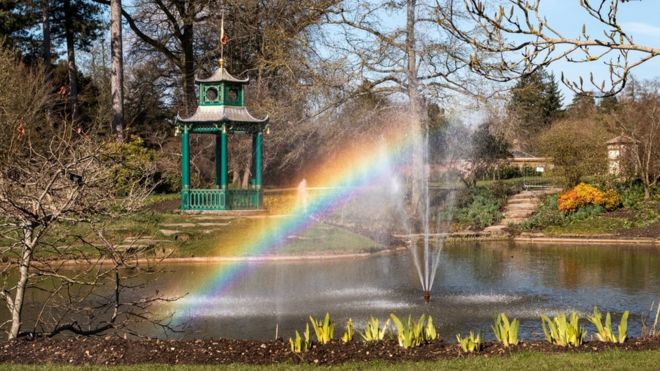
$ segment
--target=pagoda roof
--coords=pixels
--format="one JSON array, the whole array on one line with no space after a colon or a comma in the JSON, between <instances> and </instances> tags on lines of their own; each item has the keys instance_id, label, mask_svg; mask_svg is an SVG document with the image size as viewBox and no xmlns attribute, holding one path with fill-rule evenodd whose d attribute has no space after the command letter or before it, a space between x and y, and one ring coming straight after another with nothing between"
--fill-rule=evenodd
<instances>
[{"instance_id":1,"label":"pagoda roof","mask_svg":"<svg viewBox=\"0 0 660 371\"><path fill-rule=\"evenodd\" d=\"M198 106L196 112L191 116L187 118L183 118L178 115L176 119L178 122L189 123L209 123L228 122L251 123L259 124L268 122L268 116L262 119L256 118L249 113L245 107L231 106Z\"/></svg>"},{"instance_id":2,"label":"pagoda roof","mask_svg":"<svg viewBox=\"0 0 660 371\"><path fill-rule=\"evenodd\" d=\"M606 142L607 145L624 144L634 144L638 143L638 141L626 135L621 135L616 137Z\"/></svg>"},{"instance_id":3,"label":"pagoda roof","mask_svg":"<svg viewBox=\"0 0 660 371\"><path fill-rule=\"evenodd\" d=\"M219 67L213 74L207 78L203 79L196 76L194 80L198 83L202 82L202 83L225 82L231 82L244 84L249 82L249 78L239 79L231 75L224 67Z\"/></svg>"}]
</instances>

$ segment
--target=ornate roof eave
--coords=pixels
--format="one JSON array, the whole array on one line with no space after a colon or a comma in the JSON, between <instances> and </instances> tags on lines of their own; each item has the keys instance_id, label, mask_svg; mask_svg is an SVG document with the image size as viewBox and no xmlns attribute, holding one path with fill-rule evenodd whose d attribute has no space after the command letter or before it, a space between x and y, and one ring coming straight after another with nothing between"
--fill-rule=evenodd
<instances>
[{"instance_id":1,"label":"ornate roof eave","mask_svg":"<svg viewBox=\"0 0 660 371\"><path fill-rule=\"evenodd\" d=\"M230 122L255 124L266 124L269 120L268 116L262 119L256 118L249 113L245 107L215 106L199 106L194 114L187 118L182 118L178 113L176 119L175 123L196 124L208 124L225 122L232 123Z\"/></svg>"},{"instance_id":2,"label":"ornate roof eave","mask_svg":"<svg viewBox=\"0 0 660 371\"><path fill-rule=\"evenodd\" d=\"M620 135L606 142L607 145L626 144L637 144L640 142L639 141L629 136L625 135Z\"/></svg>"},{"instance_id":3,"label":"ornate roof eave","mask_svg":"<svg viewBox=\"0 0 660 371\"><path fill-rule=\"evenodd\" d=\"M245 84L249 82L249 78L239 79L231 75L224 67L220 67L210 76L206 78L199 78L196 74L195 79L195 83L203 83L224 82L232 82L236 83Z\"/></svg>"}]
</instances>

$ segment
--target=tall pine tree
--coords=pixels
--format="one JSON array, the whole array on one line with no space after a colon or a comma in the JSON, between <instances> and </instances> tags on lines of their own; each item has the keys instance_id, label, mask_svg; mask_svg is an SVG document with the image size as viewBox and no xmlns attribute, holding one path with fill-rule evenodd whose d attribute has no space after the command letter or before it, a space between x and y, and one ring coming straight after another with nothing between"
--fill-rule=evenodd
<instances>
[{"instance_id":1,"label":"tall pine tree","mask_svg":"<svg viewBox=\"0 0 660 371\"><path fill-rule=\"evenodd\" d=\"M29 56L34 53L37 46L37 40L35 40L33 29L38 23L38 10L34 5L32 1L22 0L0 0L0 45L3 47L15 48L21 51L24 56Z\"/></svg>"},{"instance_id":2,"label":"tall pine tree","mask_svg":"<svg viewBox=\"0 0 660 371\"><path fill-rule=\"evenodd\" d=\"M517 143L526 149L537 135L551 126L552 121L561 114L562 98L553 74L549 74L546 70L541 69L529 75L521 77L513 89L508 109L512 122L512 127L508 134L510 140Z\"/></svg>"}]
</instances>

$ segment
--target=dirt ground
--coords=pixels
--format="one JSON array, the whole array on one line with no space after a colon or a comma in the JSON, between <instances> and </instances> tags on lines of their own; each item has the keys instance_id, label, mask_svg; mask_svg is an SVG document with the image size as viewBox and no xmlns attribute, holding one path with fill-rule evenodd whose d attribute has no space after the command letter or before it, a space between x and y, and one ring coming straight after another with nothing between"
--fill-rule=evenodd
<instances>
[{"instance_id":1,"label":"dirt ground","mask_svg":"<svg viewBox=\"0 0 660 371\"><path fill-rule=\"evenodd\" d=\"M231 363L264 364L286 362L293 363L336 364L357 361L388 360L393 362L447 359L465 357L457 344L449 344L439 341L425 344L419 347L406 350L400 348L394 340L366 343L357 340L345 345L336 341L326 345L314 345L308 352L297 354L290 352L289 343L281 340L266 342L242 340L219 339L191 340L158 340L154 339L130 340L114 337L60 337L55 338L24 339L0 342L0 363L35 364L117 365L128 364L152 363L165 364L227 364ZM625 343L616 345L598 342L589 342L577 348L564 348L544 342L527 342L509 348L493 343L486 343L482 351L475 356L496 356L522 351L537 351L550 353L561 352L598 352L606 349L617 348L629 351L660 349L660 337L631 339Z\"/></svg>"}]
</instances>

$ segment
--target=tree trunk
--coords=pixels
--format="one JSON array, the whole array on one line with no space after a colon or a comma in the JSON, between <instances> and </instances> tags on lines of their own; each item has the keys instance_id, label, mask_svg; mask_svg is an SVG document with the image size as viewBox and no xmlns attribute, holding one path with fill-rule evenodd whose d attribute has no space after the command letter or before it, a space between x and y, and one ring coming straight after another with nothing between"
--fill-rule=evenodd
<instances>
[{"instance_id":1,"label":"tree trunk","mask_svg":"<svg viewBox=\"0 0 660 371\"><path fill-rule=\"evenodd\" d=\"M194 36L192 23L188 23L183 26L183 35L182 39L183 53L183 83L185 99L185 109L187 115L191 115L194 111L196 106L195 101L194 66L194 41L193 36Z\"/></svg>"},{"instance_id":2,"label":"tree trunk","mask_svg":"<svg viewBox=\"0 0 660 371\"><path fill-rule=\"evenodd\" d=\"M251 174L251 166L248 164L244 170L243 175L241 187L243 189L247 189L249 186L249 181Z\"/></svg>"},{"instance_id":3,"label":"tree trunk","mask_svg":"<svg viewBox=\"0 0 660 371\"><path fill-rule=\"evenodd\" d=\"M120 0L112 0L111 7L111 44L112 66L111 84L112 102L112 130L116 135L119 141L123 141L123 104L124 100L123 95L123 53L122 38L121 11L122 5Z\"/></svg>"},{"instance_id":4,"label":"tree trunk","mask_svg":"<svg viewBox=\"0 0 660 371\"><path fill-rule=\"evenodd\" d=\"M51 38L49 16L50 18L50 11L49 0L42 0L41 3L42 29L43 44L42 45L42 55L43 61L46 71L46 77L50 82L51 76L51 53L52 45Z\"/></svg>"},{"instance_id":5,"label":"tree trunk","mask_svg":"<svg viewBox=\"0 0 660 371\"><path fill-rule=\"evenodd\" d=\"M10 309L11 319L11 327L8 335L8 339L16 339L20 331L22 316L23 302L29 276L29 271L33 250L34 242L32 238L33 234L33 229L31 225L27 227L24 227L23 246L23 252L20 260L19 273L19 278L16 286L16 290L14 299Z\"/></svg>"},{"instance_id":6,"label":"tree trunk","mask_svg":"<svg viewBox=\"0 0 660 371\"><path fill-rule=\"evenodd\" d=\"M409 108L411 116L411 124L410 133L414 139L412 158L411 191L411 212L418 220L421 216L422 207L423 181L425 169L424 158L424 154L425 150L423 132L421 128L419 100L417 88L418 88L416 57L416 37L415 32L416 16L415 12L416 8L416 0L407 0L406 7L407 12L406 19L406 38L405 51L407 59L406 73L407 77L407 93L409 100Z\"/></svg>"},{"instance_id":7,"label":"tree trunk","mask_svg":"<svg viewBox=\"0 0 660 371\"><path fill-rule=\"evenodd\" d=\"M71 111L71 118L74 123L78 123L80 116L78 98L78 90L77 71L75 55L75 43L73 26L72 21L72 13L70 0L64 0L64 10L66 19L65 22L65 33L67 52L67 61L69 85L69 103Z\"/></svg>"}]
</instances>

